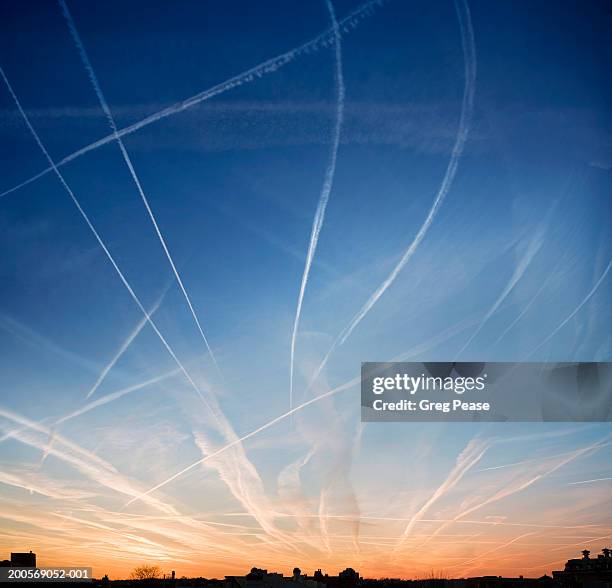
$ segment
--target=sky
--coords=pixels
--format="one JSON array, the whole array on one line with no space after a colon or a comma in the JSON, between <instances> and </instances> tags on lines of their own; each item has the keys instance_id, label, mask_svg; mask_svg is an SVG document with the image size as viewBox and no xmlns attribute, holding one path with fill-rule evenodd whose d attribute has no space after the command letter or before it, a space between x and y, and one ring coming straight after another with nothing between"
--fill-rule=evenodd
<instances>
[{"instance_id":1,"label":"sky","mask_svg":"<svg viewBox=\"0 0 612 588\"><path fill-rule=\"evenodd\" d=\"M97 576L125 577L135 565L153 563L178 574L212 577L245 573L254 565L289 574L295 565L309 573L320 567L331 575L350 565L366 577L543 575L588 547L596 552L612 543L612 429L608 423L360 423L359 375L361 361L612 361L611 115L612 9L604 1L544 3L471 0L357 2L353 0L147 3L7 2L0 6L0 166L0 560L13 551L34 550L40 565L90 565Z\"/></svg>"}]
</instances>

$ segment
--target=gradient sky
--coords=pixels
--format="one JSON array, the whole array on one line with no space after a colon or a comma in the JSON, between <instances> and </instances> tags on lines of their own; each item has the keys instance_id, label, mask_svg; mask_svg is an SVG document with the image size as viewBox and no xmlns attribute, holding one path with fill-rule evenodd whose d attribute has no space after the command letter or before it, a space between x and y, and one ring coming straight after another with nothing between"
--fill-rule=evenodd
<instances>
[{"instance_id":1,"label":"gradient sky","mask_svg":"<svg viewBox=\"0 0 612 588\"><path fill-rule=\"evenodd\" d=\"M49 173L17 190L11 189L49 166L8 89L0 79L0 251L0 560L11 551L34 550L41 565L93 565L96 575L123 576L140 563L157 563L166 571L210 577L244 573L254 565L289 573L296 564L309 573L320 567L332 574L349 565L365 576L542 575L587 547L596 551L612 543L610 424L360 424L357 381L361 360L493 360L612 361L611 119L612 12L608 2L471 2L463 3L389 0L346 21L337 47L328 3L218 1L169 3L72 2L67 7L119 130L318 36L326 35L294 58L211 98L123 136L124 147L218 364L210 356L116 140L110 141L61 167L59 172L192 383L147 322L56 174ZM8 1L0 6L0 67L42 144L55 162L112 131L59 4ZM286 413L290 406L291 338L312 225L326 177L332 188L303 300L295 348L294 407L337 387L341 389L239 442L242 437ZM398 264L438 197L446 189L427 232L399 274L340 346L333 343ZM352 0L332 0L338 21L363 6ZM208 454L211 458L147 495L142 494ZM466 71L476 71L473 108L466 108ZM473 28L476 60L466 65L468 29ZM337 120L340 79L345 86L344 119ZM332 351L314 385L307 385L331 347ZM340 128L336 167L332 163L335 128Z\"/></svg>"}]
</instances>

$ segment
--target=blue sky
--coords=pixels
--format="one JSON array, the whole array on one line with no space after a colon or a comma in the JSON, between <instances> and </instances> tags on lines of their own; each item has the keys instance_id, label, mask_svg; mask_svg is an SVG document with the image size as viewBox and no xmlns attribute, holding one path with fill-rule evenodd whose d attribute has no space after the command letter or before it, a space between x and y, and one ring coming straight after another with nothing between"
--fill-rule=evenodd
<instances>
[{"instance_id":1,"label":"blue sky","mask_svg":"<svg viewBox=\"0 0 612 588\"><path fill-rule=\"evenodd\" d=\"M327 3L230 2L68 4L71 15L119 130L329 31L326 40L274 70L121 138L220 369L215 368L116 141L112 141L61 167L62 175L146 310L158 303L154 323L194 382L191 386L136 305L55 174L50 173L15 191L9 190L49 166L5 85L0 92L0 126L3 138L0 210L0 397L2 434L12 432L0 445L0 495L31 520L1 519L13 535L0 543L5 551L28 542L55 558L47 516L84 511L93 522L124 528L121 505L199 458L288 411L292 329L312 226L326 173L334 179L307 284L296 337L294 406L356 378L361 361L389 360L404 355L414 360L495 360L610 361L612 355L610 191L612 160L609 65L611 13L605 2L544 4L469 2L476 56L473 109L465 110L465 54L458 17L467 4L387 1L362 14L341 33L341 73L346 94L335 167L329 168L338 108L337 52ZM361 429L356 386L295 414L160 490L175 516L224 518L246 508L241 524L253 525L256 548L277 540L269 567L292 568L286 541L304 541L307 562L359 562L365 573L418 574L418 564L352 553L330 522L352 505L367 549L369 532L403 536L393 522L369 530L367 516L393 509L407 520L447 518L466 504L477 465L470 466L442 505L427 500L475 452L479 468L537 459L524 473L547 478L509 495L508 520L533 519L529 504L541 504L552 490L566 493L541 520L612 525L598 515L610 482L568 486L572 482L609 477L608 425L369 425ZM1 9L0 64L36 133L55 162L110 133L109 125L58 4L5 2ZM141 541L126 538L120 549L132 558L184 558L185 568L239 571L239 563L215 551L191 552L186 538L159 529L138 531L149 541L154 534L162 547L140 553ZM433 220L402 270L341 344L333 343L393 270L427 218L446 178L450 180ZM127 569L111 534L83 546L85 561L101 546L118 575ZM482 486L481 503L515 487L521 479L500 477ZM77 465L70 455L115 467L123 483ZM555 548L533 563L538 571L578 550ZM434 531L432 569L450 555ZM339 21L362 5L345 0L332 4ZM102 397L109 401L57 425L58 420ZM114 399L106 395L163 376L161 380ZM468 571L472 557L467 543L456 556ZM514 538L490 534L493 549ZM282 517L291 507L298 522L289 527ZM134 503L139 515L161 505ZM332 348L315 385L307 384ZM201 389L210 406L205 408L193 387ZM52 487L52 496L28 489ZM327 546L321 554L308 541Z\"/></svg>"}]
</instances>

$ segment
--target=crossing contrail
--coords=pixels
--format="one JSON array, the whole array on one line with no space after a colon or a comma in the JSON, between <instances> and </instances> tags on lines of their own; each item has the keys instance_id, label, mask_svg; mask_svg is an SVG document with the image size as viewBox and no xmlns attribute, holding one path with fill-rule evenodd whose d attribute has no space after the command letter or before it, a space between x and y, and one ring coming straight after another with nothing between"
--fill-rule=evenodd
<instances>
[{"instance_id":1,"label":"crossing contrail","mask_svg":"<svg viewBox=\"0 0 612 588\"><path fill-rule=\"evenodd\" d=\"M494 342L492 346L496 346L520 321L533 305L540 295L544 290L550 281L550 278L554 275L554 271L548 274L536 292L523 308L516 318L509 324Z\"/></svg>"},{"instance_id":2,"label":"crossing contrail","mask_svg":"<svg viewBox=\"0 0 612 588\"><path fill-rule=\"evenodd\" d=\"M133 392L163 381L180 373L180 369L176 368L172 370L160 375L105 395L56 420L53 424L53 428L61 424L84 414L100 406L102 406Z\"/></svg>"},{"instance_id":3,"label":"crossing contrail","mask_svg":"<svg viewBox=\"0 0 612 588\"><path fill-rule=\"evenodd\" d=\"M482 458L490 446L490 440L475 437L469 441L467 445L459 454L456 460L455 465L451 471L444 480L421 507L415 512L406 525L393 550L396 555L411 533L414 527L433 505L437 501L456 486L463 478Z\"/></svg>"},{"instance_id":4,"label":"crossing contrail","mask_svg":"<svg viewBox=\"0 0 612 588\"><path fill-rule=\"evenodd\" d=\"M290 378L289 409L293 408L293 391L294 363L296 340L304 296L321 229L323 224L326 209L333 184L336 166L339 143L344 111L345 91L343 73L341 35L332 0L325 0L334 32L335 40L335 76L336 98L336 117L327 167L325 171L324 180L312 227L310 241L301 282L291 339L290 362Z\"/></svg>"},{"instance_id":5,"label":"crossing contrail","mask_svg":"<svg viewBox=\"0 0 612 588\"><path fill-rule=\"evenodd\" d=\"M56 437L59 433L59 425L67 421L82 415L101 406L105 405L133 392L163 381L180 373L180 369L176 368L172 370L160 375L107 394L86 404L78 409L59 418L53 421L47 429L49 433L48 447L44 450L47 455ZM26 429L22 427L11 430L0 436L0 444ZM48 419L42 419L38 424L43 427Z\"/></svg>"},{"instance_id":6,"label":"crossing contrail","mask_svg":"<svg viewBox=\"0 0 612 588\"><path fill-rule=\"evenodd\" d=\"M39 464L39 468L44 464L46 459L50 455L56 436L59 432L59 425L76 417L86 413L94 409L114 401L121 397L161 381L180 373L180 369L176 368L171 371L151 379L121 389L101 397L58 419L51 425L51 430L47 444L43 451ZM1 442L4 438L0 437Z\"/></svg>"},{"instance_id":7,"label":"crossing contrail","mask_svg":"<svg viewBox=\"0 0 612 588\"><path fill-rule=\"evenodd\" d=\"M2 67L0 67L0 74L25 123L40 149L49 163L61 184L66 191L107 257L133 300L139 308L150 325L166 349L209 411L213 413L212 408L198 387L160 331L144 307L120 269L112 255L103 241L83 208L49 154L22 107L20 102Z\"/></svg>"},{"instance_id":8,"label":"crossing contrail","mask_svg":"<svg viewBox=\"0 0 612 588\"><path fill-rule=\"evenodd\" d=\"M125 352L147 323L147 319L144 315L135 327L121 345L117 351L99 375L96 381L87 394L85 398L87 399L91 397L97 390L108 374L116 364L118 360L122 357ZM158 309L164 297L165 291L147 313L149 316L153 316Z\"/></svg>"},{"instance_id":9,"label":"crossing contrail","mask_svg":"<svg viewBox=\"0 0 612 588\"><path fill-rule=\"evenodd\" d=\"M99 484L120 493L130 496L140 496L141 492L131 481L119 473L114 466L100 457L58 434L54 434L57 447L48 448L51 454L74 468L82 474ZM15 439L24 444L43 451L47 450L48 444L40 440L40 433L51 436L52 430L40 423L31 420L0 405L0 417L25 428L12 433ZM178 511L173 507L153 498L145 497L149 505L156 508L169 515L177 515ZM33 431L39 435L29 434L25 431Z\"/></svg>"},{"instance_id":10,"label":"crossing contrail","mask_svg":"<svg viewBox=\"0 0 612 588\"><path fill-rule=\"evenodd\" d=\"M460 28L464 63L465 82L459 126L449 162L442 182L427 216L416 235L391 273L381 284L343 330L339 333L310 381L310 386L316 380L327 363L335 348L343 344L362 320L392 284L413 255L426 235L452 185L469 132L473 110L477 66L474 36L469 7L466 0L457 0L455 4Z\"/></svg>"},{"instance_id":11,"label":"crossing contrail","mask_svg":"<svg viewBox=\"0 0 612 588\"><path fill-rule=\"evenodd\" d=\"M160 229L132 162L120 136L113 116L102 90L85 48L65 0L58 0L69 29L100 104L105 114L121 153L146 209L153 226L184 297L208 352L218 372L221 373L218 364L189 297Z\"/></svg>"},{"instance_id":12,"label":"crossing contrail","mask_svg":"<svg viewBox=\"0 0 612 588\"><path fill-rule=\"evenodd\" d=\"M611 258L606 268L591 290L589 292L578 305L549 335L526 356L525 359L529 358L554 337L585 305L597 291L603 281L606 277L612 266L612 258Z\"/></svg>"},{"instance_id":13,"label":"crossing contrail","mask_svg":"<svg viewBox=\"0 0 612 588\"><path fill-rule=\"evenodd\" d=\"M278 416L252 431L239 438L236 438L221 448L184 468L156 486L148 490L146 494L152 493L200 465L222 453L228 450L234 446L266 430L272 426L314 403L356 386L361 380L361 376L358 376L329 391L314 397ZM446 332L433 338L429 341L417 346L410 350L395 357L390 361L401 361L432 348L454 335L456 326ZM136 497L125 505L126 507L140 498Z\"/></svg>"},{"instance_id":14,"label":"crossing contrail","mask_svg":"<svg viewBox=\"0 0 612 588\"><path fill-rule=\"evenodd\" d=\"M148 490L140 496L135 497L126 503L125 507L165 486L171 482L202 464L214 458L224 452L267 429L297 412L316 402L357 385L360 381L360 375L346 383L327 392L312 398L288 411L278 416L259 427L239 438L237 438L217 450L194 462Z\"/></svg>"},{"instance_id":15,"label":"crossing contrail","mask_svg":"<svg viewBox=\"0 0 612 588\"><path fill-rule=\"evenodd\" d=\"M477 336L488 321L497 311L521 279L529 266L540 249L544 241L544 230L542 227L530 242L522 258L521 258L508 282L501 293L487 312L473 333L455 356L455 361L461 356Z\"/></svg>"},{"instance_id":16,"label":"crossing contrail","mask_svg":"<svg viewBox=\"0 0 612 588\"><path fill-rule=\"evenodd\" d=\"M325 30L305 43L269 59L222 82L210 88L161 110L117 131L118 137L124 137L160 120L181 112L211 98L255 80L278 70L303 55L311 53L332 42L335 37L335 31L332 27ZM26 180L1 193L1 198L26 186L62 166L96 149L117 139L116 134L112 133L68 155L62 159ZM368 0L347 15L338 22L338 28L347 33L356 27L364 19L387 0Z\"/></svg>"}]
</instances>

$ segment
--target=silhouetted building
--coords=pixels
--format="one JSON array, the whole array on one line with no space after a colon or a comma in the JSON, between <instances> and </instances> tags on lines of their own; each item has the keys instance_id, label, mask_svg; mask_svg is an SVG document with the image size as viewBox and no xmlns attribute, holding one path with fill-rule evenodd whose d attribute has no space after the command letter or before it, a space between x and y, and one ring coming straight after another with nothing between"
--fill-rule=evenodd
<instances>
[{"instance_id":1,"label":"silhouetted building","mask_svg":"<svg viewBox=\"0 0 612 588\"><path fill-rule=\"evenodd\" d=\"M299 568L294 568L292 577L285 577L279 573L270 573L265 569L253 567L250 572L245 576L226 576L226 584L227 588L325 588L324 584L318 582L313 578L309 578L306 574L302 574Z\"/></svg>"},{"instance_id":2,"label":"silhouetted building","mask_svg":"<svg viewBox=\"0 0 612 588\"><path fill-rule=\"evenodd\" d=\"M321 569L319 569L315 571L313 575L313 579L318 582L324 583L327 576L323 574Z\"/></svg>"},{"instance_id":3,"label":"silhouetted building","mask_svg":"<svg viewBox=\"0 0 612 588\"><path fill-rule=\"evenodd\" d=\"M11 553L11 567L36 567L36 554L31 551L21 553L19 552L15 553Z\"/></svg>"},{"instance_id":4,"label":"silhouetted building","mask_svg":"<svg viewBox=\"0 0 612 588\"><path fill-rule=\"evenodd\" d=\"M346 586L356 586L359 582L360 578L358 573L352 568L347 568L339 573L338 577L341 583Z\"/></svg>"},{"instance_id":5,"label":"silhouetted building","mask_svg":"<svg viewBox=\"0 0 612 588\"><path fill-rule=\"evenodd\" d=\"M585 587L592 588L608 588L612 587L612 553L610 549L604 548L601 553L594 558L590 557L590 551L586 550L582 551L583 558L577 559L572 559L568 560L563 571L553 571L553 577L559 585L565 588Z\"/></svg>"}]
</instances>

